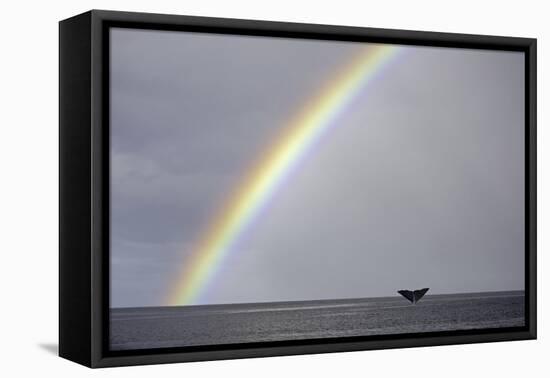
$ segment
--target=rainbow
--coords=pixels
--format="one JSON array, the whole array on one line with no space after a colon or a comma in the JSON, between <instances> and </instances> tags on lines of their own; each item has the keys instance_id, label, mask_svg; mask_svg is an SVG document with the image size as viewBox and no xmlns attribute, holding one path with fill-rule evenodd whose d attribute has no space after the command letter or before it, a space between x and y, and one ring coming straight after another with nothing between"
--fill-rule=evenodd
<instances>
[{"instance_id":1,"label":"rainbow","mask_svg":"<svg viewBox=\"0 0 550 378\"><path fill-rule=\"evenodd\" d=\"M335 120L347 107L357 94L381 72L381 68L396 54L399 48L389 45L372 44L361 48L360 52L320 90L316 96L308 100L282 129L282 131L266 151L245 174L241 182L203 231L190 257L185 260L177 281L168 298L168 305L190 305L196 303L220 267L223 260L230 252L232 248L262 210L267 207L276 192L327 131L336 124Z\"/></svg>"}]
</instances>

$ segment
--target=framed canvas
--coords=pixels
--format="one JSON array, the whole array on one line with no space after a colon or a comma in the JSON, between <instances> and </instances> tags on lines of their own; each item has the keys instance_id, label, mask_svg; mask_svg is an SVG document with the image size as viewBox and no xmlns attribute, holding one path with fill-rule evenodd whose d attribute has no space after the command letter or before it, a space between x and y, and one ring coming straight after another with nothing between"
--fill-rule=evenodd
<instances>
[{"instance_id":1,"label":"framed canvas","mask_svg":"<svg viewBox=\"0 0 550 378\"><path fill-rule=\"evenodd\" d=\"M60 300L59 355L90 367L98 367L529 339L536 338L536 39L148 14L94 10L60 22Z\"/></svg>"}]
</instances>

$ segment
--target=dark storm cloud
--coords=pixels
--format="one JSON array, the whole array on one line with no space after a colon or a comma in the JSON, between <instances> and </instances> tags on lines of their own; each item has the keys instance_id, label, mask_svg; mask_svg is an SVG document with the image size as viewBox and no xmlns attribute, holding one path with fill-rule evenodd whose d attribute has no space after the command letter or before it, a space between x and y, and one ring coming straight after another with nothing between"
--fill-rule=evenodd
<instances>
[{"instance_id":1,"label":"dark storm cloud","mask_svg":"<svg viewBox=\"0 0 550 378\"><path fill-rule=\"evenodd\" d=\"M523 289L523 56L517 53L419 47L406 49L387 71L363 92L337 121L338 125L308 157L290 183L278 192L273 204L254 224L226 260L202 301L214 303L354 297L392 295L397 288L430 286L434 292L450 292ZM192 243L248 167L294 111L355 54L358 44L114 29L112 33L112 274L113 306L161 305Z\"/></svg>"}]
</instances>

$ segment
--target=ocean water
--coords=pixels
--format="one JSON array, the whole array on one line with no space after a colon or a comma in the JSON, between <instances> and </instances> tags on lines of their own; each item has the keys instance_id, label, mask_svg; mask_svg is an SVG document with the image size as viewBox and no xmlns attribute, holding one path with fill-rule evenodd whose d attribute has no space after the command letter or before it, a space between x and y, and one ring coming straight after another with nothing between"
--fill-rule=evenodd
<instances>
[{"instance_id":1,"label":"ocean water","mask_svg":"<svg viewBox=\"0 0 550 378\"><path fill-rule=\"evenodd\" d=\"M524 291L442 295L426 295L416 306L399 296L394 297L315 301L171 307L115 308L110 310L110 345L112 350L122 350L237 343L356 336L383 335L423 332L524 326Z\"/></svg>"}]
</instances>

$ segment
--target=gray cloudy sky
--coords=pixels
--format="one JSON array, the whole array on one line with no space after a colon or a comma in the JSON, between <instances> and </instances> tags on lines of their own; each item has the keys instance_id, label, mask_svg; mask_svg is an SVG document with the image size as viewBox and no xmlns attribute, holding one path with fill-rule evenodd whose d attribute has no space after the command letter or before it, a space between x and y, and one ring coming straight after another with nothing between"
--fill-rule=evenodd
<instances>
[{"instance_id":1,"label":"gray cloudy sky","mask_svg":"<svg viewBox=\"0 0 550 378\"><path fill-rule=\"evenodd\" d=\"M361 297L393 295L397 289L431 287L431 293L445 293L523 289L524 223L523 213L524 139L523 57L521 53L426 47L402 47L402 52L375 82L364 88L330 132L300 166L287 185L277 193L272 206L262 213L225 261L199 303L223 303ZM163 305L195 240L234 186L245 167L257 158L288 119L309 98L364 45L355 43L116 29L111 31L111 193L112 199L111 298L113 307Z\"/></svg>"}]
</instances>

